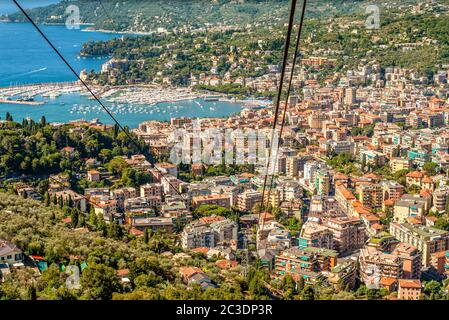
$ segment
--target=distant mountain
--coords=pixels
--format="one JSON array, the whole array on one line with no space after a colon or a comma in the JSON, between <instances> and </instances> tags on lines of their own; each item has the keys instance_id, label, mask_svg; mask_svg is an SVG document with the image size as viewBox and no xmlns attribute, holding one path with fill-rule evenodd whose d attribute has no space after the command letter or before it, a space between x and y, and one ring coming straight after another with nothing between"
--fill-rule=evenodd
<instances>
[{"instance_id":1,"label":"distant mountain","mask_svg":"<svg viewBox=\"0 0 449 320\"><path fill-rule=\"evenodd\" d=\"M25 8L32 8L48 6L48 5L53 4L60 2L60 0L20 0L19 3ZM12 14L16 12L17 12L18 8L12 0L1 0L0 3L0 15Z\"/></svg>"},{"instance_id":2,"label":"distant mountain","mask_svg":"<svg viewBox=\"0 0 449 320\"><path fill-rule=\"evenodd\" d=\"M81 23L93 23L95 29L137 32L146 32L155 31L162 28L170 30L174 28L196 28L212 24L237 25L256 24L261 23L274 25L286 22L289 10L289 0L198 0L188 1L174 0L170 1L162 0L130 0L126 1L112 0L80 0L76 1L66 1L40 8L35 8L27 11L35 21L41 23L64 23L67 18L66 9L70 4L80 7ZM309 2L307 10L307 17L327 17L351 13L364 13L367 6L380 1L369 0L315 0ZM26 20L23 14L15 13L1 19L16 22L22 22ZM401 0L400 3L416 2L419 0ZM302 1L297 1L299 7Z\"/></svg>"}]
</instances>

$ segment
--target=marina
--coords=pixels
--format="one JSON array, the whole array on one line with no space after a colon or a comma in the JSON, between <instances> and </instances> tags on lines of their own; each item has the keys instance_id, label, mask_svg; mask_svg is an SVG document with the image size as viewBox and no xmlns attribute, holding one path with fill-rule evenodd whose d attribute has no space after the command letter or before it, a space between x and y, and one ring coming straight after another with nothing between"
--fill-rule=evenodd
<instances>
[{"instance_id":1,"label":"marina","mask_svg":"<svg viewBox=\"0 0 449 320\"><path fill-rule=\"evenodd\" d=\"M92 89L111 113L124 125L135 128L143 121L152 120L168 121L172 118L183 117L206 117L223 118L240 111L249 104L223 99L209 101L206 94L196 93L184 88L160 88L153 86L112 87L106 88L93 86ZM91 99L91 94L77 82L35 84L29 85L0 88L0 121L8 111L17 122L24 118L30 118L37 121L44 115L49 122L63 123L75 120L90 120L97 119L106 124L113 124L112 120L103 108L96 101Z\"/></svg>"}]
</instances>

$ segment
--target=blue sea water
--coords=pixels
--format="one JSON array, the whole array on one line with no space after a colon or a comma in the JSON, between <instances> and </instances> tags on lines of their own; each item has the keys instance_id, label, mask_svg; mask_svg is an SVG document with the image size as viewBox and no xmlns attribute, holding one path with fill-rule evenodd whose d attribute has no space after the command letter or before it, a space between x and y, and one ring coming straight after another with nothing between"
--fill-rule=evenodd
<instances>
[{"instance_id":1,"label":"blue sea water","mask_svg":"<svg viewBox=\"0 0 449 320\"><path fill-rule=\"evenodd\" d=\"M8 86L12 84L20 84L50 82L71 81L77 80L76 78L63 62L33 27L30 23L0 23L0 86ZM96 32L83 32L82 29L68 29L64 26L48 26L42 25L41 28L44 33L65 58L79 74L83 69L92 70L90 69L99 70L102 64L107 61L107 56L101 59L93 58L82 58L78 56L83 43L90 41L101 40L107 40L122 35Z\"/></svg>"},{"instance_id":2,"label":"blue sea water","mask_svg":"<svg viewBox=\"0 0 449 320\"><path fill-rule=\"evenodd\" d=\"M174 102L165 102L154 105L124 105L128 110L123 113L117 113L118 105L102 101L122 125L126 125L132 128L137 128L140 123L147 120L158 120L162 121L182 117L226 117L241 110L241 104L222 101L205 101L201 99ZM44 105L37 106L21 105L14 105L0 104L0 119L5 117L6 112L10 112L15 120L21 122L22 119L28 117L37 121L44 115L47 121L52 122L63 123L73 120L83 119L87 120L98 119L102 122L108 124L114 123L110 117L99 106L97 102L89 99L86 96L77 94L66 94L53 99L39 97L35 100L42 100L49 101ZM84 114L80 108L81 107L85 108L90 107L89 111Z\"/></svg>"},{"instance_id":3,"label":"blue sea water","mask_svg":"<svg viewBox=\"0 0 449 320\"><path fill-rule=\"evenodd\" d=\"M18 2L22 7L27 9L32 8L50 5L50 4L54 4L59 2L62 0L19 0ZM18 9L14 2L11 0L0 0L0 14L10 14L14 13L18 11Z\"/></svg>"},{"instance_id":4,"label":"blue sea water","mask_svg":"<svg viewBox=\"0 0 449 320\"><path fill-rule=\"evenodd\" d=\"M21 84L74 81L77 79L57 55L34 29L30 23L0 23L0 87ZM155 106L144 106L144 110L136 111L131 106L129 111L115 116L124 125L134 128L140 123L147 120L168 120L173 117L224 117L241 110L241 104L225 102L213 102L200 100L168 103L160 103ZM0 119L4 118L6 112L10 112L16 121L29 117L38 121L43 114L49 122L67 122L71 120L83 119L90 120L96 118L107 124L114 123L105 112L91 112L84 114L77 112L73 112L75 106L98 106L97 102L78 94L67 94L54 99L42 99L49 102L40 106L28 106L0 104ZM85 32L81 30L70 30L62 26L47 26L41 25L42 30L57 48L73 68L79 73L84 69L98 71L103 63L107 61L108 57L98 58L80 58L79 53L83 43L93 40L106 40L123 35L95 32ZM103 102L108 107L113 105ZM151 115L148 111L152 110Z\"/></svg>"}]
</instances>

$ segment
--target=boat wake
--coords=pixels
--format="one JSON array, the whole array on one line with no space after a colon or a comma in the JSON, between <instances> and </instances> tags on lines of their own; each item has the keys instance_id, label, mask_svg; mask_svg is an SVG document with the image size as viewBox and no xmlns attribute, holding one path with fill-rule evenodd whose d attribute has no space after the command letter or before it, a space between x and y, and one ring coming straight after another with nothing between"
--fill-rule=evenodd
<instances>
[{"instance_id":1,"label":"boat wake","mask_svg":"<svg viewBox=\"0 0 449 320\"><path fill-rule=\"evenodd\" d=\"M19 74L10 76L5 78L3 78L3 80L16 78L25 76L40 72L47 70L47 67L43 67L45 68L42 68L31 71L24 73Z\"/></svg>"}]
</instances>

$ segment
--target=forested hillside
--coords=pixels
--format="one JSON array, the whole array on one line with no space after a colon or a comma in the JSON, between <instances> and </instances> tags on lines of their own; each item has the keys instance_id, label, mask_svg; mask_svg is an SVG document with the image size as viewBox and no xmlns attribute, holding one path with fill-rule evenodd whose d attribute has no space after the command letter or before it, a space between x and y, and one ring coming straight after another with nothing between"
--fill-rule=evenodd
<instances>
[{"instance_id":1,"label":"forested hillside","mask_svg":"<svg viewBox=\"0 0 449 320\"><path fill-rule=\"evenodd\" d=\"M80 7L81 23L95 23L95 29L102 29L123 31L146 32L155 31L159 28L171 29L176 28L194 28L203 27L210 24L237 25L256 24L260 23L275 25L286 22L289 9L289 0L213 0L175 1L153 0L146 1L134 0L127 1L111 0L96 1L88 0L79 0L77 1L63 1L59 4L28 10L34 21L42 23L64 23L66 19L65 9L70 5L76 5ZM380 4L382 1L350 0L320 0L308 2L307 17L326 17L350 13L364 13L367 5ZM21 13L9 15L8 19L12 21L26 21L25 17ZM400 1L401 5L407 3L415 3L416 0Z\"/></svg>"},{"instance_id":2,"label":"forested hillside","mask_svg":"<svg viewBox=\"0 0 449 320\"><path fill-rule=\"evenodd\" d=\"M5 283L0 283L0 299L56 299L60 300L81 299L242 299L246 297L264 298L264 287L260 288L260 282L247 286L254 277L264 276L264 272L252 273L251 278L242 277L239 269L229 270L220 270L213 261L208 261L199 254L192 253L193 257L187 260L174 260L173 255L183 250L175 244L173 235L154 234L139 238L135 238L123 232L122 227L115 223L107 226L95 218L78 216L77 222L73 223L78 212L67 207L61 208L52 204L47 207L38 202L0 192L0 239L11 241L22 249L26 255L39 255L49 264L47 269L40 273L36 268L34 272L28 268L12 270L12 274L6 277ZM221 285L217 288L204 291L196 287L188 291L179 276L179 268L186 265L204 268L212 280ZM68 290L65 281L68 276L61 266L80 265L88 266L81 272L80 281L81 289ZM123 286L116 271L129 269L130 285ZM67 217L72 218L72 224L63 221Z\"/></svg>"}]
</instances>

